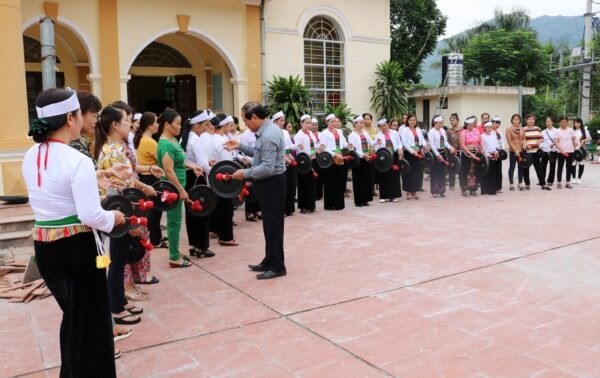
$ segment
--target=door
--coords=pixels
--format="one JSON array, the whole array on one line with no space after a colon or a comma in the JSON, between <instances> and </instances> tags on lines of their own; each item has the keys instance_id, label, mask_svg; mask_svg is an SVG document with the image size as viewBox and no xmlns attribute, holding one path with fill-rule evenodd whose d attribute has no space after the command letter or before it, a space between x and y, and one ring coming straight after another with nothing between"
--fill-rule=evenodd
<instances>
[{"instance_id":1,"label":"door","mask_svg":"<svg viewBox=\"0 0 600 378\"><path fill-rule=\"evenodd\" d=\"M179 75L175 77L175 105L176 109L180 114L183 119L189 118L196 110L196 80L194 75Z\"/></svg>"}]
</instances>

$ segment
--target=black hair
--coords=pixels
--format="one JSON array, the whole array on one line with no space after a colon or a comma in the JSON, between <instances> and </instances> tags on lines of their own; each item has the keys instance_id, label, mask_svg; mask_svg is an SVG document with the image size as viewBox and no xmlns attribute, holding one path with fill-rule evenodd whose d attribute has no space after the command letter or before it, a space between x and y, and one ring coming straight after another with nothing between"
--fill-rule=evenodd
<instances>
[{"instance_id":1,"label":"black hair","mask_svg":"<svg viewBox=\"0 0 600 378\"><path fill-rule=\"evenodd\" d=\"M564 120L567 121L568 121L568 118L565 116L561 116L558 121L559 123Z\"/></svg>"},{"instance_id":2,"label":"black hair","mask_svg":"<svg viewBox=\"0 0 600 378\"><path fill-rule=\"evenodd\" d=\"M175 119L180 116L178 112L173 109L169 107L168 107L159 115L158 119L159 127L158 131L153 137L154 139L158 141L158 140L163 133L165 128L166 123L170 123L174 122Z\"/></svg>"},{"instance_id":3,"label":"black hair","mask_svg":"<svg viewBox=\"0 0 600 378\"><path fill-rule=\"evenodd\" d=\"M485 112L481 114L481 118L485 117L483 116L486 115L489 117L490 117L490 114L486 112Z\"/></svg>"},{"instance_id":4,"label":"black hair","mask_svg":"<svg viewBox=\"0 0 600 378\"><path fill-rule=\"evenodd\" d=\"M234 116L232 117L233 119L233 121L237 128L238 126L239 128L239 121L238 117Z\"/></svg>"},{"instance_id":5,"label":"black hair","mask_svg":"<svg viewBox=\"0 0 600 378\"><path fill-rule=\"evenodd\" d=\"M82 115L91 112L95 113L99 113L102 108L102 105L99 99L91 93L87 91L78 90L77 93L78 100L80 104L80 108L82 113Z\"/></svg>"},{"instance_id":6,"label":"black hair","mask_svg":"<svg viewBox=\"0 0 600 378\"><path fill-rule=\"evenodd\" d=\"M525 116L525 120L529 119L530 118L534 118L534 120L536 119L535 115L532 113L530 113Z\"/></svg>"},{"instance_id":7,"label":"black hair","mask_svg":"<svg viewBox=\"0 0 600 378\"><path fill-rule=\"evenodd\" d=\"M222 113L218 113L214 118L215 122L216 122L215 126L216 128L220 128L221 127L225 125L223 125L219 126L220 122L224 120L227 116L227 115Z\"/></svg>"},{"instance_id":8,"label":"black hair","mask_svg":"<svg viewBox=\"0 0 600 378\"><path fill-rule=\"evenodd\" d=\"M441 115L435 115L432 117L431 126L432 127L436 126L435 125L435 123L434 119L439 116Z\"/></svg>"},{"instance_id":9,"label":"black hair","mask_svg":"<svg viewBox=\"0 0 600 378\"><path fill-rule=\"evenodd\" d=\"M76 116L79 109L77 109L64 114L36 119L30 123L30 129L28 135L32 136L36 143L41 143L47 140L49 132L57 131L67 123L68 114L72 114ZM66 89L56 88L51 88L40 93L37 97L35 103L36 107L44 107L48 105L61 102L69 98L73 95L73 92Z\"/></svg>"},{"instance_id":10,"label":"black hair","mask_svg":"<svg viewBox=\"0 0 600 378\"><path fill-rule=\"evenodd\" d=\"M119 100L112 103L111 106L121 109L125 111L127 115L131 115L133 113L133 109L130 105L123 101Z\"/></svg>"},{"instance_id":11,"label":"black hair","mask_svg":"<svg viewBox=\"0 0 600 378\"><path fill-rule=\"evenodd\" d=\"M245 119L250 119L255 114L259 119L263 120L268 117L268 112L266 107L255 101L252 101L245 103L241 110L243 115Z\"/></svg>"},{"instance_id":12,"label":"black hair","mask_svg":"<svg viewBox=\"0 0 600 378\"><path fill-rule=\"evenodd\" d=\"M95 140L94 156L97 160L103 147L107 140L111 125L115 122L119 122L126 116L125 111L121 108L116 107L109 105L102 110L99 118Z\"/></svg>"},{"instance_id":13,"label":"black hair","mask_svg":"<svg viewBox=\"0 0 600 378\"><path fill-rule=\"evenodd\" d=\"M191 117L186 119L182 125L181 138L180 144L184 151L188 150L187 149L187 145L189 137L193 124L190 123L191 119L197 116L203 112L203 110L197 110Z\"/></svg>"},{"instance_id":14,"label":"black hair","mask_svg":"<svg viewBox=\"0 0 600 378\"><path fill-rule=\"evenodd\" d=\"M516 113L511 116L511 124L512 124L515 117L518 117L519 119L519 123L523 122L522 121L522 118L520 114Z\"/></svg>"},{"instance_id":15,"label":"black hair","mask_svg":"<svg viewBox=\"0 0 600 378\"><path fill-rule=\"evenodd\" d=\"M407 126L408 128L409 124L408 126L408 121L409 119L414 117L417 122L415 125L415 127L418 127L418 120L415 114L413 113L409 113L408 115L407 113L407 118L405 126Z\"/></svg>"},{"instance_id":16,"label":"black hair","mask_svg":"<svg viewBox=\"0 0 600 378\"><path fill-rule=\"evenodd\" d=\"M139 146L142 137L147 128L156 122L157 116L154 112L144 112L140 119L140 124L134 136L133 141L134 148L137 149Z\"/></svg>"},{"instance_id":17,"label":"black hair","mask_svg":"<svg viewBox=\"0 0 600 378\"><path fill-rule=\"evenodd\" d=\"M363 119L367 116L368 116L372 119L371 120L373 119L372 114L371 114L367 112L366 112L362 114Z\"/></svg>"},{"instance_id":18,"label":"black hair","mask_svg":"<svg viewBox=\"0 0 600 378\"><path fill-rule=\"evenodd\" d=\"M575 122L579 123L582 136L581 136L580 140L582 141L586 139L586 132L585 127L583 121L580 117L576 117L578 118L574 118L573 123L573 129L575 129Z\"/></svg>"}]
</instances>

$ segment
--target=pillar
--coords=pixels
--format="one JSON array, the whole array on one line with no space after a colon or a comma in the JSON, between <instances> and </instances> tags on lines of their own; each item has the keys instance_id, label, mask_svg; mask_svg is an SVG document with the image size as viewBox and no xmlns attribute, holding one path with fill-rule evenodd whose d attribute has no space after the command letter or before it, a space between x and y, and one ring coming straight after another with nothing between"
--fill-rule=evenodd
<instances>
[{"instance_id":1,"label":"pillar","mask_svg":"<svg viewBox=\"0 0 600 378\"><path fill-rule=\"evenodd\" d=\"M99 39L100 74L101 86L100 97L104 105L121 99L121 81L119 65L118 30L117 0L98 0Z\"/></svg>"},{"instance_id":2,"label":"pillar","mask_svg":"<svg viewBox=\"0 0 600 378\"><path fill-rule=\"evenodd\" d=\"M246 73L248 90L247 97L249 99L261 102L262 98L261 81L261 49L260 20L260 6L246 5L246 55L247 69ZM236 108L239 110L241 106Z\"/></svg>"}]
</instances>

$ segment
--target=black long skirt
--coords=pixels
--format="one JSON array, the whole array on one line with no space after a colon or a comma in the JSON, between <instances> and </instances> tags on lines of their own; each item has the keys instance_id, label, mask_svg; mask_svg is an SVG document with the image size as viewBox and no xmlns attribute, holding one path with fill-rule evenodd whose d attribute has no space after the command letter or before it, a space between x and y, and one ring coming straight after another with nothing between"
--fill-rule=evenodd
<instances>
[{"instance_id":1,"label":"black long skirt","mask_svg":"<svg viewBox=\"0 0 600 378\"><path fill-rule=\"evenodd\" d=\"M306 174L297 174L298 194L298 207L300 210L311 211L315 211L315 185L316 179L313 175L313 172L310 172Z\"/></svg>"},{"instance_id":2,"label":"black long skirt","mask_svg":"<svg viewBox=\"0 0 600 378\"><path fill-rule=\"evenodd\" d=\"M289 215L295 213L295 202L297 186L297 173L296 168L291 166L287 166L286 171L286 180L287 184L286 189L286 196L285 215Z\"/></svg>"},{"instance_id":3,"label":"black long skirt","mask_svg":"<svg viewBox=\"0 0 600 378\"><path fill-rule=\"evenodd\" d=\"M363 159L361 159L359 167L352 169L352 175L354 198L355 205L359 207L366 205L373 200L373 169L372 164Z\"/></svg>"},{"instance_id":4,"label":"black long skirt","mask_svg":"<svg viewBox=\"0 0 600 378\"><path fill-rule=\"evenodd\" d=\"M344 196L345 186L345 169L343 165L334 164L326 170L322 170L321 169L324 187L324 210L342 210L345 206Z\"/></svg>"},{"instance_id":5,"label":"black long skirt","mask_svg":"<svg viewBox=\"0 0 600 378\"><path fill-rule=\"evenodd\" d=\"M186 207L185 216L186 229L189 245L205 250L209 248L209 226L210 216L202 217L197 217L190 214ZM196 185L207 185L204 176L197 177L191 169L186 172L187 177L185 190L188 191Z\"/></svg>"},{"instance_id":6,"label":"black long skirt","mask_svg":"<svg viewBox=\"0 0 600 378\"><path fill-rule=\"evenodd\" d=\"M488 172L485 176L481 176L481 194L495 195L498 187L498 182L497 184L498 176L498 172L501 167L501 160L493 160L489 159L489 168Z\"/></svg>"},{"instance_id":7,"label":"black long skirt","mask_svg":"<svg viewBox=\"0 0 600 378\"><path fill-rule=\"evenodd\" d=\"M402 197L401 190L402 190L401 185L400 172L399 170L395 171L392 169L383 173L379 173L379 187L380 191L379 195L380 199L386 200L390 200ZM398 155L394 151L393 156L394 165L398 163Z\"/></svg>"},{"instance_id":8,"label":"black long skirt","mask_svg":"<svg viewBox=\"0 0 600 378\"><path fill-rule=\"evenodd\" d=\"M411 169L408 174L402 175L402 179L405 191L409 193L414 193L418 192L422 188L423 178L423 164L422 159L418 159L417 157L412 154L408 152L404 154L405 159L410 163Z\"/></svg>"},{"instance_id":9,"label":"black long skirt","mask_svg":"<svg viewBox=\"0 0 600 378\"><path fill-rule=\"evenodd\" d=\"M436 157L433 165L430 169L430 190L431 194L445 194L446 189L445 180L447 169L446 165L442 162L438 161Z\"/></svg>"}]
</instances>

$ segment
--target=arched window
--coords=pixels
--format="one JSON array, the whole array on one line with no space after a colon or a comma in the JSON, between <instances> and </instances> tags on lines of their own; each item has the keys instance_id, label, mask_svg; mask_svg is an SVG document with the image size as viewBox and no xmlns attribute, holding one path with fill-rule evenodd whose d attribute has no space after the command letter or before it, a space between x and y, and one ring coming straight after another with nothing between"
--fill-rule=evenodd
<instances>
[{"instance_id":1,"label":"arched window","mask_svg":"<svg viewBox=\"0 0 600 378\"><path fill-rule=\"evenodd\" d=\"M344 101L345 84L344 79L344 44L341 37L333 23L328 19L322 16L316 16L311 19L307 25L304 32L304 77L305 83L314 93L313 113L323 113L324 104L336 105Z\"/></svg>"},{"instance_id":2,"label":"arched window","mask_svg":"<svg viewBox=\"0 0 600 378\"><path fill-rule=\"evenodd\" d=\"M147 67L177 67L190 68L192 67L188 60L177 50L165 44L157 42L152 42L143 49L133 62L132 66Z\"/></svg>"},{"instance_id":3,"label":"arched window","mask_svg":"<svg viewBox=\"0 0 600 378\"><path fill-rule=\"evenodd\" d=\"M32 38L27 36L23 36L24 54L25 58L25 62L36 63L41 63L41 46L40 42ZM59 58L56 56L56 63L61 63Z\"/></svg>"}]
</instances>

